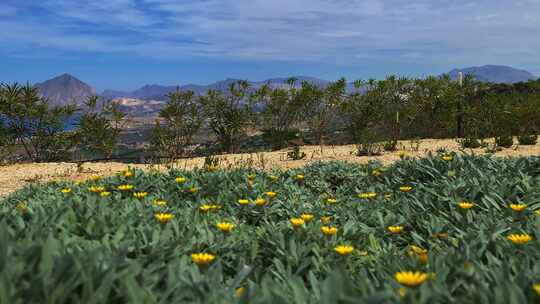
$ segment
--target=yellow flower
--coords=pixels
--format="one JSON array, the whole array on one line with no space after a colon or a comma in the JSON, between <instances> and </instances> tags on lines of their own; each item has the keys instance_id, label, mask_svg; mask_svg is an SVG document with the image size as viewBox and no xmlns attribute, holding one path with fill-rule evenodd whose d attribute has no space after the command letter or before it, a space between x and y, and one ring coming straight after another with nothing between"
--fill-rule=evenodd
<instances>
[{"instance_id":1,"label":"yellow flower","mask_svg":"<svg viewBox=\"0 0 540 304\"><path fill-rule=\"evenodd\" d=\"M533 285L533 289L535 290L538 295L540 295L540 283L535 284Z\"/></svg>"},{"instance_id":2,"label":"yellow flower","mask_svg":"<svg viewBox=\"0 0 540 304\"><path fill-rule=\"evenodd\" d=\"M338 202L337 199L333 198L328 198L327 201L328 204L333 205L337 203Z\"/></svg>"},{"instance_id":3,"label":"yellow flower","mask_svg":"<svg viewBox=\"0 0 540 304\"><path fill-rule=\"evenodd\" d=\"M358 197L362 199L371 199L376 197L378 195L374 192L365 192L358 195Z\"/></svg>"},{"instance_id":4,"label":"yellow flower","mask_svg":"<svg viewBox=\"0 0 540 304\"><path fill-rule=\"evenodd\" d=\"M249 200L245 199L242 199L238 200L238 203L243 206L247 205L249 204Z\"/></svg>"},{"instance_id":5,"label":"yellow flower","mask_svg":"<svg viewBox=\"0 0 540 304\"><path fill-rule=\"evenodd\" d=\"M61 192L65 194L71 193L72 191L72 189L70 188L64 188L60 190L62 191Z\"/></svg>"},{"instance_id":6,"label":"yellow flower","mask_svg":"<svg viewBox=\"0 0 540 304\"><path fill-rule=\"evenodd\" d=\"M134 192L133 195L135 198L139 198L140 199L145 197L149 194L146 192Z\"/></svg>"},{"instance_id":7,"label":"yellow flower","mask_svg":"<svg viewBox=\"0 0 540 304\"><path fill-rule=\"evenodd\" d=\"M323 234L328 236L335 235L337 233L338 229L335 227L327 226L320 227Z\"/></svg>"},{"instance_id":8,"label":"yellow flower","mask_svg":"<svg viewBox=\"0 0 540 304\"><path fill-rule=\"evenodd\" d=\"M337 253L342 256L346 256L352 253L354 249L354 247L352 246L344 245L340 245L336 247L335 246L334 251Z\"/></svg>"},{"instance_id":9,"label":"yellow flower","mask_svg":"<svg viewBox=\"0 0 540 304\"><path fill-rule=\"evenodd\" d=\"M463 201L458 204L459 208L463 209L465 210L470 209L474 207L474 204L469 202L468 202Z\"/></svg>"},{"instance_id":10,"label":"yellow flower","mask_svg":"<svg viewBox=\"0 0 540 304\"><path fill-rule=\"evenodd\" d=\"M304 213L300 215L300 218L306 222L310 222L314 217L313 214L310 214Z\"/></svg>"},{"instance_id":11,"label":"yellow flower","mask_svg":"<svg viewBox=\"0 0 540 304\"><path fill-rule=\"evenodd\" d=\"M389 229L387 230L394 234L398 234L402 232L404 228L403 226L390 226L386 229Z\"/></svg>"},{"instance_id":12,"label":"yellow flower","mask_svg":"<svg viewBox=\"0 0 540 304\"><path fill-rule=\"evenodd\" d=\"M128 191L133 189L135 187L131 184L122 184L124 185L119 185L117 189L121 191Z\"/></svg>"},{"instance_id":13,"label":"yellow flower","mask_svg":"<svg viewBox=\"0 0 540 304\"><path fill-rule=\"evenodd\" d=\"M274 198L277 194L276 192L268 191L269 192L265 192L265 195L270 198Z\"/></svg>"},{"instance_id":14,"label":"yellow flower","mask_svg":"<svg viewBox=\"0 0 540 304\"><path fill-rule=\"evenodd\" d=\"M444 161L449 161L453 160L453 156L451 155L443 155L442 158Z\"/></svg>"},{"instance_id":15,"label":"yellow flower","mask_svg":"<svg viewBox=\"0 0 540 304\"><path fill-rule=\"evenodd\" d=\"M218 167L217 165L208 165L207 167L207 171L212 172L213 172L217 171Z\"/></svg>"},{"instance_id":16,"label":"yellow flower","mask_svg":"<svg viewBox=\"0 0 540 304\"><path fill-rule=\"evenodd\" d=\"M101 179L101 176L95 175L94 175L90 177L90 180L93 181L97 181Z\"/></svg>"},{"instance_id":17,"label":"yellow flower","mask_svg":"<svg viewBox=\"0 0 540 304\"><path fill-rule=\"evenodd\" d=\"M540 216L540 209L537 209L535 212L536 215Z\"/></svg>"},{"instance_id":18,"label":"yellow flower","mask_svg":"<svg viewBox=\"0 0 540 304\"><path fill-rule=\"evenodd\" d=\"M198 188L194 187L190 187L188 190L190 193L195 194L198 192Z\"/></svg>"},{"instance_id":19,"label":"yellow flower","mask_svg":"<svg viewBox=\"0 0 540 304\"><path fill-rule=\"evenodd\" d=\"M193 253L191 256L194 263L200 266L204 266L208 265L213 261L215 260L215 255L214 255L207 253Z\"/></svg>"},{"instance_id":20,"label":"yellow flower","mask_svg":"<svg viewBox=\"0 0 540 304\"><path fill-rule=\"evenodd\" d=\"M161 223L165 223L169 222L173 217L174 219L174 215L170 213L156 213L154 216L157 221Z\"/></svg>"},{"instance_id":21,"label":"yellow flower","mask_svg":"<svg viewBox=\"0 0 540 304\"><path fill-rule=\"evenodd\" d=\"M207 204L203 204L205 205L201 205L199 208L200 211L204 213L205 212L207 212L212 209L212 206Z\"/></svg>"},{"instance_id":22,"label":"yellow flower","mask_svg":"<svg viewBox=\"0 0 540 304\"><path fill-rule=\"evenodd\" d=\"M305 178L305 176L301 174L299 174L295 176L295 180L299 181L303 181Z\"/></svg>"},{"instance_id":23,"label":"yellow flower","mask_svg":"<svg viewBox=\"0 0 540 304\"><path fill-rule=\"evenodd\" d=\"M235 226L234 224L226 222L220 222L216 224L216 227L223 232L227 233L231 231Z\"/></svg>"},{"instance_id":24,"label":"yellow flower","mask_svg":"<svg viewBox=\"0 0 540 304\"><path fill-rule=\"evenodd\" d=\"M524 211L527 207L527 205L526 204L518 203L512 204L510 204L510 208L514 211L516 212L520 212Z\"/></svg>"},{"instance_id":25,"label":"yellow flower","mask_svg":"<svg viewBox=\"0 0 540 304\"><path fill-rule=\"evenodd\" d=\"M256 177L256 174L250 174L248 175L247 176L247 180L250 181L254 181Z\"/></svg>"},{"instance_id":26,"label":"yellow flower","mask_svg":"<svg viewBox=\"0 0 540 304\"><path fill-rule=\"evenodd\" d=\"M411 186L403 186L399 187L399 190L403 192L409 192L413 189L412 188Z\"/></svg>"},{"instance_id":27,"label":"yellow flower","mask_svg":"<svg viewBox=\"0 0 540 304\"><path fill-rule=\"evenodd\" d=\"M264 206L266 204L266 200L263 198L258 198L255 200L255 204L258 206Z\"/></svg>"},{"instance_id":28,"label":"yellow flower","mask_svg":"<svg viewBox=\"0 0 540 304\"><path fill-rule=\"evenodd\" d=\"M321 218L321 222L324 224L328 224L331 221L332 217L330 216L322 216Z\"/></svg>"},{"instance_id":29,"label":"yellow flower","mask_svg":"<svg viewBox=\"0 0 540 304\"><path fill-rule=\"evenodd\" d=\"M125 169L122 173L123 176L126 177L132 177L134 174L134 172L128 169L126 171Z\"/></svg>"},{"instance_id":30,"label":"yellow flower","mask_svg":"<svg viewBox=\"0 0 540 304\"><path fill-rule=\"evenodd\" d=\"M372 176L377 177L381 176L382 175L382 171L380 169L376 169L371 172Z\"/></svg>"},{"instance_id":31,"label":"yellow flower","mask_svg":"<svg viewBox=\"0 0 540 304\"><path fill-rule=\"evenodd\" d=\"M404 158L408 157L408 154L404 151L400 151L398 154L398 155L400 158Z\"/></svg>"},{"instance_id":32,"label":"yellow flower","mask_svg":"<svg viewBox=\"0 0 540 304\"><path fill-rule=\"evenodd\" d=\"M395 279L401 284L410 287L415 287L425 282L428 278L428 274L423 272L415 271L416 272L408 271L404 271L400 272L395 273Z\"/></svg>"},{"instance_id":33,"label":"yellow flower","mask_svg":"<svg viewBox=\"0 0 540 304\"><path fill-rule=\"evenodd\" d=\"M26 212L28 208L26 203L24 202L20 202L16 205L15 209L21 213L25 213Z\"/></svg>"},{"instance_id":34,"label":"yellow flower","mask_svg":"<svg viewBox=\"0 0 540 304\"><path fill-rule=\"evenodd\" d=\"M220 209L221 207L221 206L216 204L212 204L211 203L210 208L212 211L216 211Z\"/></svg>"},{"instance_id":35,"label":"yellow flower","mask_svg":"<svg viewBox=\"0 0 540 304\"><path fill-rule=\"evenodd\" d=\"M526 234L511 234L506 238L515 244L521 245L526 244L533 239L532 238L530 235Z\"/></svg>"},{"instance_id":36,"label":"yellow flower","mask_svg":"<svg viewBox=\"0 0 540 304\"><path fill-rule=\"evenodd\" d=\"M102 197L105 197L110 196L111 193L107 191L104 191L100 193L101 198Z\"/></svg>"},{"instance_id":37,"label":"yellow flower","mask_svg":"<svg viewBox=\"0 0 540 304\"><path fill-rule=\"evenodd\" d=\"M305 222L302 218L294 218L290 219L290 222L295 228L298 227L302 226Z\"/></svg>"},{"instance_id":38,"label":"yellow flower","mask_svg":"<svg viewBox=\"0 0 540 304\"><path fill-rule=\"evenodd\" d=\"M184 177L177 177L176 179L175 177L175 182L178 184L182 184L186 182L188 180Z\"/></svg>"},{"instance_id":39,"label":"yellow flower","mask_svg":"<svg viewBox=\"0 0 540 304\"><path fill-rule=\"evenodd\" d=\"M103 186L92 186L88 188L89 191L93 193L100 193L106 190L105 189Z\"/></svg>"},{"instance_id":40,"label":"yellow flower","mask_svg":"<svg viewBox=\"0 0 540 304\"><path fill-rule=\"evenodd\" d=\"M246 288L244 287L238 287L240 288L236 288L235 292L235 296L237 297L241 297L246 291Z\"/></svg>"},{"instance_id":41,"label":"yellow flower","mask_svg":"<svg viewBox=\"0 0 540 304\"><path fill-rule=\"evenodd\" d=\"M416 256L422 264L427 264L428 258L428 253L427 249L422 248L414 245L411 245L408 252L409 256Z\"/></svg>"},{"instance_id":42,"label":"yellow flower","mask_svg":"<svg viewBox=\"0 0 540 304\"><path fill-rule=\"evenodd\" d=\"M272 175L270 175L269 178L272 182L276 182L278 180L278 176Z\"/></svg>"},{"instance_id":43,"label":"yellow flower","mask_svg":"<svg viewBox=\"0 0 540 304\"><path fill-rule=\"evenodd\" d=\"M159 206L165 206L167 205L167 201L159 199L153 201L154 205Z\"/></svg>"}]
</instances>

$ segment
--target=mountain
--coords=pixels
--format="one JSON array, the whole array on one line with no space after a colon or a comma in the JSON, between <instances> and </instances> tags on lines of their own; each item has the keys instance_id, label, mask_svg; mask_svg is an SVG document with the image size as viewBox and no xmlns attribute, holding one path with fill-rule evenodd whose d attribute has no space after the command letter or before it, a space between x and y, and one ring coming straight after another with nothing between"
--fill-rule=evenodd
<instances>
[{"instance_id":1,"label":"mountain","mask_svg":"<svg viewBox=\"0 0 540 304\"><path fill-rule=\"evenodd\" d=\"M189 84L181 86L164 86L155 84L151 85L146 85L132 92L125 92L113 90L105 90L100 96L106 99L113 99L122 98L148 100L166 100L166 95L171 92L177 89L194 91L198 95L203 95L209 90L216 90L226 92L228 91L230 85L240 80L240 79L227 78L227 79L206 85ZM251 92L261 87L262 85L267 84L273 87L279 87L286 86L288 78L273 78L261 81L249 82ZM296 76L297 79L296 86L300 86L302 81L307 81L320 86L324 86L328 85L329 81L307 76Z\"/></svg>"},{"instance_id":2,"label":"mountain","mask_svg":"<svg viewBox=\"0 0 540 304\"><path fill-rule=\"evenodd\" d=\"M35 84L42 96L48 98L52 105L65 105L70 103L74 103L78 105L82 105L88 96L96 95L96 90L92 87L69 74L64 74L41 83Z\"/></svg>"},{"instance_id":3,"label":"mountain","mask_svg":"<svg viewBox=\"0 0 540 304\"><path fill-rule=\"evenodd\" d=\"M448 73L452 79L458 79L458 73L461 72L465 75L470 74L474 76L477 80L498 83L510 83L525 82L529 80L533 80L537 78L528 71L516 69L508 66L492 65L484 65L486 66L474 67L470 67L462 69L454 69Z\"/></svg>"}]
</instances>

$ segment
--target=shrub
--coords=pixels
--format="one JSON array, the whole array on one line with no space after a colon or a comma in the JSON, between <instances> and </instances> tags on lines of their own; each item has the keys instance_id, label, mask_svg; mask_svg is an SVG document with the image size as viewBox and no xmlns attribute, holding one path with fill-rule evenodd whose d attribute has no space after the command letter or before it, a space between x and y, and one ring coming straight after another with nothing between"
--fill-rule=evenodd
<instances>
[{"instance_id":1,"label":"shrub","mask_svg":"<svg viewBox=\"0 0 540 304\"><path fill-rule=\"evenodd\" d=\"M66 131L66 122L73 117L78 109L73 105L51 107L48 100L40 96L37 88L28 85L22 86L16 83L12 85L0 84L0 120L4 134L9 134L9 142L20 147L27 159L36 162L56 161L69 159L73 148L76 144L78 139L75 133Z\"/></svg>"},{"instance_id":2,"label":"shrub","mask_svg":"<svg viewBox=\"0 0 540 304\"><path fill-rule=\"evenodd\" d=\"M461 139L457 139L457 141L460 147L463 149L467 148L468 149L473 149L478 148L482 146L481 142L476 138L472 137L468 137Z\"/></svg>"},{"instance_id":3,"label":"shrub","mask_svg":"<svg viewBox=\"0 0 540 304\"><path fill-rule=\"evenodd\" d=\"M518 141L520 145L535 145L537 142L537 136L536 134L532 134L530 135L522 135L518 136Z\"/></svg>"},{"instance_id":4,"label":"shrub","mask_svg":"<svg viewBox=\"0 0 540 304\"><path fill-rule=\"evenodd\" d=\"M495 145L498 147L508 148L512 146L513 144L513 137L510 135L506 136L499 136L495 137Z\"/></svg>"},{"instance_id":5,"label":"shrub","mask_svg":"<svg viewBox=\"0 0 540 304\"><path fill-rule=\"evenodd\" d=\"M296 139L298 131L296 127L302 121L305 116L304 109L306 102L306 96L307 88L304 82L299 90L296 86L296 78L288 78L286 87L275 87L273 88L268 85L264 85L251 96L251 101L261 107L261 111L256 117L257 123L263 131L263 137L266 142L271 145L271 149L279 149L284 148L289 140Z\"/></svg>"},{"instance_id":6,"label":"shrub","mask_svg":"<svg viewBox=\"0 0 540 304\"><path fill-rule=\"evenodd\" d=\"M165 154L170 161L186 155L186 148L192 145L194 136L200 130L204 120L201 106L193 91L177 91L168 94L169 99L164 108L159 112L159 117L153 130L151 139L152 149L159 155Z\"/></svg>"},{"instance_id":7,"label":"shrub","mask_svg":"<svg viewBox=\"0 0 540 304\"><path fill-rule=\"evenodd\" d=\"M204 115L208 122L210 128L217 138L219 144L222 151L226 151L232 153L237 152L240 147L242 138L245 138L248 127L252 125L253 119L253 112L248 100L248 91L249 85L247 81L238 81L230 84L228 93L226 95L220 91L210 90L205 96L201 96L199 100L202 106Z\"/></svg>"},{"instance_id":8,"label":"shrub","mask_svg":"<svg viewBox=\"0 0 540 304\"><path fill-rule=\"evenodd\" d=\"M305 153L301 151L299 146L294 146L292 150L293 151L288 152L287 155L288 158L294 160L300 160L306 157L306 155Z\"/></svg>"},{"instance_id":9,"label":"shrub","mask_svg":"<svg viewBox=\"0 0 540 304\"><path fill-rule=\"evenodd\" d=\"M397 147L397 140L388 140L383 143L383 149L386 151L396 151Z\"/></svg>"},{"instance_id":10,"label":"shrub","mask_svg":"<svg viewBox=\"0 0 540 304\"><path fill-rule=\"evenodd\" d=\"M113 102L104 102L99 105L99 97L95 96L87 97L85 104L87 108L86 111L80 119L79 126L77 132L80 142L80 148L94 156L98 155L107 158L112 157L113 153L118 147L119 137L125 123L124 119L125 115L120 111L117 103Z\"/></svg>"}]
</instances>

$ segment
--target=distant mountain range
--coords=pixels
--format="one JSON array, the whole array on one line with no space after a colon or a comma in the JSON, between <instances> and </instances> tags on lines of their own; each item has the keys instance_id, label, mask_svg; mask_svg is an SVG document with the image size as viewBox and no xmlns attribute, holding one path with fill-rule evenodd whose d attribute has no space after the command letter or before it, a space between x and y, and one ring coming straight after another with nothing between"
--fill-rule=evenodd
<instances>
[{"instance_id":1,"label":"distant mountain range","mask_svg":"<svg viewBox=\"0 0 540 304\"><path fill-rule=\"evenodd\" d=\"M227 91L230 85L240 80L229 78L207 85L203 85L189 84L181 86L166 86L154 84L152 85L146 85L141 88L131 92L126 92L111 90L105 90L101 95L102 97L107 99L124 98L130 98L148 100L164 100L169 92L176 90L177 88L181 90L190 90L199 95L205 94L209 90L216 90ZM249 82L251 90L255 90L261 87L262 85L267 84L273 87L285 86L288 78L274 78L256 82ZM328 85L329 81L307 76L295 76L297 79L297 86L299 86L303 80L320 86L324 86Z\"/></svg>"},{"instance_id":2,"label":"distant mountain range","mask_svg":"<svg viewBox=\"0 0 540 304\"><path fill-rule=\"evenodd\" d=\"M184 90L191 90L200 95L205 94L209 89L226 91L231 83L239 80L230 78L207 85L201 85L191 84L180 86L146 85L132 92L128 92L113 90L106 90L100 95L103 100L108 100L117 99L130 112L154 112L161 107L168 93L177 89ZM43 96L49 98L52 104L59 105L70 103L74 103L78 105L82 105L86 98L92 95L96 95L96 90L91 86L68 74L64 74L57 77L35 85ZM486 65L479 67L472 67L461 69L455 69L449 72L449 75L456 80L460 71L466 74L472 74L479 80L500 83L512 83L536 79L536 77L527 71L515 69L507 66ZM261 81L249 82L251 90L255 90L265 84L275 87L286 86L286 82L288 78L273 78ZM328 85L330 81L307 76L295 76L298 80L298 87L303 80L323 87ZM347 90L352 90L353 86L350 82Z\"/></svg>"},{"instance_id":3,"label":"distant mountain range","mask_svg":"<svg viewBox=\"0 0 540 304\"><path fill-rule=\"evenodd\" d=\"M538 79L534 75L527 71L521 70L506 66L490 65L487 65L479 67L472 67L461 69L454 69L448 73L452 79L458 79L458 73L461 72L465 75L468 74L473 75L477 80L498 83L510 83L525 82L531 80Z\"/></svg>"}]
</instances>

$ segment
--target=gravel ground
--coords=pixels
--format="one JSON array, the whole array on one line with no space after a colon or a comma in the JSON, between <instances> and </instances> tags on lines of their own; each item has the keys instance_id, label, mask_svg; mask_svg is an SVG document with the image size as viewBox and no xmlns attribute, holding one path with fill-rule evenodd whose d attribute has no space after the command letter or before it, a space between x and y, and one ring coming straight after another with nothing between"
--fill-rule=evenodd
<instances>
[{"instance_id":1,"label":"gravel ground","mask_svg":"<svg viewBox=\"0 0 540 304\"><path fill-rule=\"evenodd\" d=\"M365 157L358 157L354 155L355 145L337 146L304 146L301 150L307 154L306 158L296 161L286 160L286 150L272 152L219 155L221 167L228 168L246 166L262 169L269 169L276 166L286 169L300 167L316 161L342 160L357 163L366 163L371 160L378 160L385 164L389 164L400 159L399 154L403 152L412 157L419 157L442 148L452 151L459 152L459 147L455 140L451 139L440 140L426 139L420 141L417 151L412 141L401 141L398 145L399 150L394 152L386 152L379 156ZM190 169L202 166L205 158L194 158L164 165L149 165L127 164L111 162L103 163L85 163L79 167L73 163L40 163L18 164L0 167L0 196L4 196L23 187L26 183L33 183L46 182L52 180L84 180L94 175L109 176L128 167L163 171L172 168ZM497 156L505 157L540 155L540 143L534 146L515 146L496 153ZM484 149L468 149L462 152L480 154L484 154Z\"/></svg>"}]
</instances>

